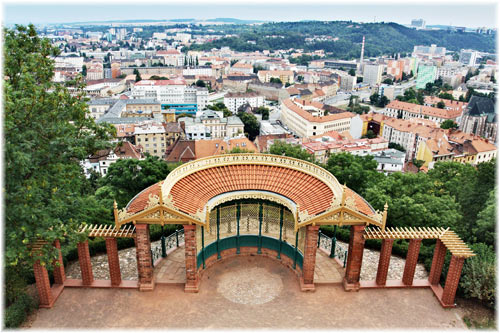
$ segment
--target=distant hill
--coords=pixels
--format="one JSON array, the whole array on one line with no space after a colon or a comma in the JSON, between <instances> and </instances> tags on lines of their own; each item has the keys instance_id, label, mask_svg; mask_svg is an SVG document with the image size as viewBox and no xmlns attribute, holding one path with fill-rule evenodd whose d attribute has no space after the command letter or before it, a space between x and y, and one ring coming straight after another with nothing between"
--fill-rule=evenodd
<instances>
[{"instance_id":1,"label":"distant hill","mask_svg":"<svg viewBox=\"0 0 500 333\"><path fill-rule=\"evenodd\" d=\"M221 22L237 24L245 24L258 23L262 23L266 21L256 20L244 20L232 18L216 18L214 19L208 19L203 21L208 22Z\"/></svg>"},{"instance_id":2,"label":"distant hill","mask_svg":"<svg viewBox=\"0 0 500 333\"><path fill-rule=\"evenodd\" d=\"M265 23L257 26L243 25L226 25L216 28L226 34L237 34L239 37L223 38L209 43L192 45L189 49L200 50L207 50L227 46L238 51L244 51L288 49L303 49L307 51L312 51L322 49L330 53L332 57L347 59L358 58L360 54L362 37L365 36L365 57L370 57L398 53L412 53L414 45L429 45L434 44L445 47L447 50L458 51L465 48L469 48L485 52L495 53L495 37L490 35L481 35L473 33L455 32L444 30L415 30L396 23L358 23L350 21L308 21L306 22L283 22ZM314 40L306 42L305 38L311 38L315 36L328 36L339 40ZM255 40L255 44L247 42Z\"/></svg>"}]
</instances>

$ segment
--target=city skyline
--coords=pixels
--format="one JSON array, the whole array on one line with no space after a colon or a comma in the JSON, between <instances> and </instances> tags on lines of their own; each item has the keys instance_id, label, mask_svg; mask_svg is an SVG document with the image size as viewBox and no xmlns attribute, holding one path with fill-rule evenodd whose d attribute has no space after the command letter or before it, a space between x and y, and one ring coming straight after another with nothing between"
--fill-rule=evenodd
<instances>
[{"instance_id":1,"label":"city skyline","mask_svg":"<svg viewBox=\"0 0 500 333\"><path fill-rule=\"evenodd\" d=\"M497 6L491 3L465 4L454 5L450 4L435 4L425 3L421 5L402 5L382 4L368 5L357 3L353 5L337 4L323 4L301 5L292 3L291 5L279 4L259 4L247 6L216 3L210 4L206 3L200 4L189 3L185 5L175 3L171 5L155 4L150 4L139 6L130 4L120 5L112 3L108 5L91 5L30 4L4 4L4 24L54 24L82 22L125 20L152 20L193 19L202 20L218 18L232 18L246 20L283 21L317 20L326 21L349 20L360 22L395 22L401 24L410 24L412 19L424 19L427 25L445 25L464 26L468 28L486 27L492 28L497 26L496 19ZM443 18L443 11L448 14Z\"/></svg>"}]
</instances>

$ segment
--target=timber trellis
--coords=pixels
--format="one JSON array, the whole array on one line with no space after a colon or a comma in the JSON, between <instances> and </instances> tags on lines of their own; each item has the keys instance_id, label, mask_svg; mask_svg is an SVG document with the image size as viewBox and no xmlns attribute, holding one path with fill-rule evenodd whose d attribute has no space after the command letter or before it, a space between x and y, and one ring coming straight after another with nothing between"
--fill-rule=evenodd
<instances>
[{"instance_id":1,"label":"timber trellis","mask_svg":"<svg viewBox=\"0 0 500 333\"><path fill-rule=\"evenodd\" d=\"M302 291L315 291L314 276L316 252L325 242L330 244L329 252L334 257L337 252L341 257L346 251L335 251L335 240L319 234L319 226L350 226L350 237L342 284L346 291L357 291L363 288L413 288L430 287L444 307L453 307L456 292L464 260L475 254L453 231L443 228L386 228L388 205L381 211L377 211L357 193L340 184L332 174L315 164L292 158L267 154L225 154L200 159L183 164L171 172L164 181L154 184L137 194L125 207L120 210L114 202L115 225L83 225L78 231L92 237L105 238L111 280L94 280L87 241L77 244L82 280L66 279L61 254L54 264L54 285L51 289L46 268L35 262L34 269L41 307L50 307L65 287L96 287L135 288L141 291L155 290L153 255L159 261L182 244L177 243L172 249L152 252L149 231L149 224L165 225L172 224L183 226L186 275L185 292L198 292L200 279L206 269L220 261L233 256L258 255L269 257L286 266L296 274ZM134 238L136 246L138 281L122 281L116 239L121 237ZM360 277L365 239L381 239L382 243L376 281L360 281ZM393 244L395 239L408 239L409 245L402 281L386 281ZM428 280L413 280L422 239L435 239L436 243L432 265ZM444 288L439 284L447 250L452 254ZM31 246L35 249L45 244L42 240ZM57 240L53 245L59 249L61 244Z\"/></svg>"}]
</instances>

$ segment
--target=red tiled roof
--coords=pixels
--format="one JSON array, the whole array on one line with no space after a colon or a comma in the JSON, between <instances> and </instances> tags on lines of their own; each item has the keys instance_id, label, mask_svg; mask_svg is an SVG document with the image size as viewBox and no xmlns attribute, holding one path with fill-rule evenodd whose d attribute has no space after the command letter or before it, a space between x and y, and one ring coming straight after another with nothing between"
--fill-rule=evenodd
<instances>
[{"instance_id":1,"label":"red tiled roof","mask_svg":"<svg viewBox=\"0 0 500 333\"><path fill-rule=\"evenodd\" d=\"M296 203L301 211L307 211L309 215L318 215L329 208L333 198L333 194L330 188L320 180L303 172L278 166L262 165L255 165L228 165L209 168L188 175L175 183L170 191L175 207L185 213L195 214L198 210L202 210L208 201L215 196L228 192L242 190L261 190L281 194ZM137 213L145 208L151 194L158 196L161 182L147 188L134 197L127 206L127 212L132 213ZM352 190L346 189L346 196L354 198L359 211L372 217L374 212L367 202Z\"/></svg>"}]
</instances>

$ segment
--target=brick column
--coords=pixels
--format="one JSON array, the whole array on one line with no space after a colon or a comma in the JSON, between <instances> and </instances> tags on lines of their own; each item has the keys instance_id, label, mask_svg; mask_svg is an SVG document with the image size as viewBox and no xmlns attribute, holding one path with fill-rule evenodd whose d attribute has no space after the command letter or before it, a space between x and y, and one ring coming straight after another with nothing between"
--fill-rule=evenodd
<instances>
[{"instance_id":1,"label":"brick column","mask_svg":"<svg viewBox=\"0 0 500 333\"><path fill-rule=\"evenodd\" d=\"M186 276L185 292L198 292L198 288L199 282L197 270L197 261L196 263L197 255L196 232L196 225L184 225L185 254Z\"/></svg>"},{"instance_id":2,"label":"brick column","mask_svg":"<svg viewBox=\"0 0 500 333\"><path fill-rule=\"evenodd\" d=\"M51 308L54 302L54 298L51 291L50 282L47 270L44 266L41 265L39 260L37 260L34 265L34 273L36 282L36 286L39 298L39 308Z\"/></svg>"},{"instance_id":3,"label":"brick column","mask_svg":"<svg viewBox=\"0 0 500 333\"><path fill-rule=\"evenodd\" d=\"M94 279L93 276L92 267L89 250L88 240L84 241L86 242L78 243L77 246L78 253L80 268L81 268L82 284L88 286L92 284Z\"/></svg>"},{"instance_id":4,"label":"brick column","mask_svg":"<svg viewBox=\"0 0 500 333\"><path fill-rule=\"evenodd\" d=\"M314 275L316 256L317 244L318 240L319 226L308 225L306 226L305 245L305 250L303 262L302 275L303 283L302 290L314 290Z\"/></svg>"},{"instance_id":5,"label":"brick column","mask_svg":"<svg viewBox=\"0 0 500 333\"><path fill-rule=\"evenodd\" d=\"M121 283L121 275L119 259L118 252L117 243L117 239L109 237L105 239L106 245L106 250L108 259L109 271L112 286L119 286Z\"/></svg>"},{"instance_id":6,"label":"brick column","mask_svg":"<svg viewBox=\"0 0 500 333\"><path fill-rule=\"evenodd\" d=\"M442 297L442 302L445 307L454 307L455 296L461 274L462 269L464 261L464 258L457 257L452 255L451 259L443 292Z\"/></svg>"},{"instance_id":7,"label":"brick column","mask_svg":"<svg viewBox=\"0 0 500 333\"><path fill-rule=\"evenodd\" d=\"M348 255L345 276L343 280L343 286L346 291L358 291L360 287L359 282L362 262L365 239L364 239L363 235L365 227L364 225L358 226L353 225L351 228Z\"/></svg>"},{"instance_id":8,"label":"brick column","mask_svg":"<svg viewBox=\"0 0 500 333\"><path fill-rule=\"evenodd\" d=\"M447 250L445 246L441 240L437 239L434 251L434 254L431 268L428 280L433 285L439 284L442 271L444 263Z\"/></svg>"},{"instance_id":9,"label":"brick column","mask_svg":"<svg viewBox=\"0 0 500 333\"><path fill-rule=\"evenodd\" d=\"M53 267L54 283L57 284L63 284L66 279L64 266L61 251L60 241L56 240L55 242L54 240L54 245L58 250L58 259L53 261Z\"/></svg>"},{"instance_id":10,"label":"brick column","mask_svg":"<svg viewBox=\"0 0 500 333\"><path fill-rule=\"evenodd\" d=\"M409 244L408 251L406 258L405 266L402 280L403 284L411 286L413 283L414 276L418 259L421 242L421 239L411 239Z\"/></svg>"},{"instance_id":11,"label":"brick column","mask_svg":"<svg viewBox=\"0 0 500 333\"><path fill-rule=\"evenodd\" d=\"M376 278L376 284L381 286L385 286L386 284L388 272L391 256L394 239L382 239L382 245L380 253L378 268Z\"/></svg>"},{"instance_id":12,"label":"brick column","mask_svg":"<svg viewBox=\"0 0 500 333\"><path fill-rule=\"evenodd\" d=\"M139 291L150 291L154 289L153 272L152 260L151 255L151 248L149 230L149 224L136 224L136 250L137 260L139 279Z\"/></svg>"}]
</instances>

